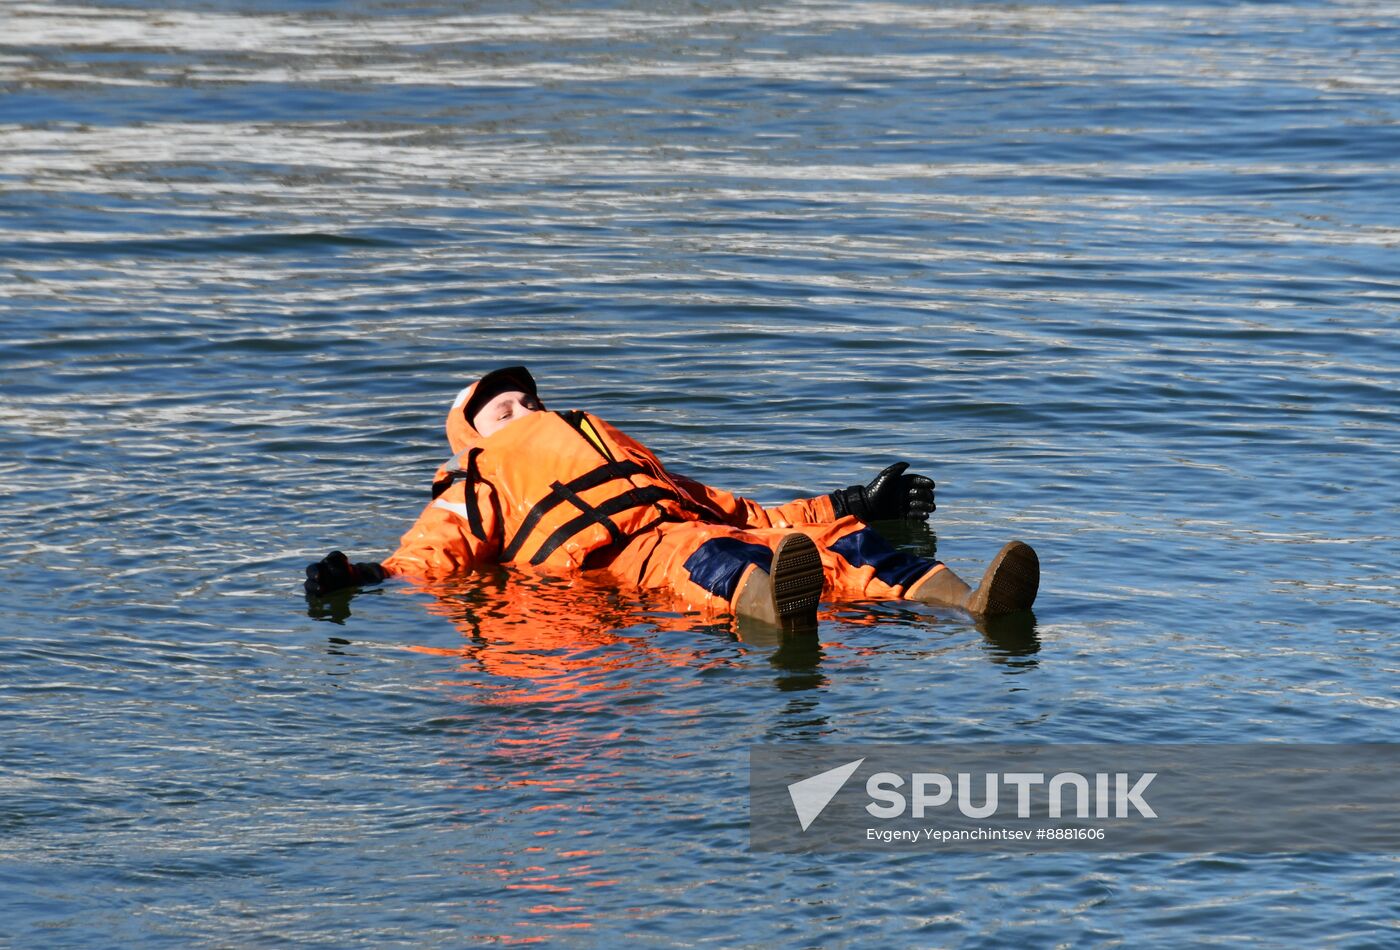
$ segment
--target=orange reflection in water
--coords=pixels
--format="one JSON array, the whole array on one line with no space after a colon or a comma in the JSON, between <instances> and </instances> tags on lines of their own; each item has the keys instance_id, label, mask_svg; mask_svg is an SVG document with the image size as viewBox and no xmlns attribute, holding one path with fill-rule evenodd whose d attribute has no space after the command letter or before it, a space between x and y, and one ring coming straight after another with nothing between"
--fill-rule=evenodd
<instances>
[{"instance_id":1,"label":"orange reflection in water","mask_svg":"<svg viewBox=\"0 0 1400 950\"><path fill-rule=\"evenodd\" d=\"M727 625L706 614L680 610L661 593L618 588L616 580L600 574L556 576L503 570L419 586L433 597L426 609L452 623L465 639L460 647L411 646L417 652L461 657L463 669L527 682L518 689L499 688L488 701L499 703L578 700L592 693L677 685L681 680L658 676L658 669L686 669L688 675L698 664L715 662L702 648L715 643L704 635L727 634ZM676 631L695 634L694 647L662 647L655 634Z\"/></svg>"}]
</instances>

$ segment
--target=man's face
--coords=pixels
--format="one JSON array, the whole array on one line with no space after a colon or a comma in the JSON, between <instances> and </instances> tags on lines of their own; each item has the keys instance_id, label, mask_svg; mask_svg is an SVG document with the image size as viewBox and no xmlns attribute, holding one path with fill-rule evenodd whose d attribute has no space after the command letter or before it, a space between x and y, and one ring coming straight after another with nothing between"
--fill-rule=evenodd
<instances>
[{"instance_id":1,"label":"man's face","mask_svg":"<svg viewBox=\"0 0 1400 950\"><path fill-rule=\"evenodd\" d=\"M536 397L528 395L520 391L513 390L500 393L494 397L479 410L472 421L472 425L483 438L491 436L510 422L529 414L542 410L543 406Z\"/></svg>"}]
</instances>

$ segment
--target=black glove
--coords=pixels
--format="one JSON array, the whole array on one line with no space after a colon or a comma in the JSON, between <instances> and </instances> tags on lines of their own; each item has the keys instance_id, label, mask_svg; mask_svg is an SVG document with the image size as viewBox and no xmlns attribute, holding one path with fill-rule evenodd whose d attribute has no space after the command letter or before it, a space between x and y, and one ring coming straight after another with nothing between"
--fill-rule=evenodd
<instances>
[{"instance_id":1,"label":"black glove","mask_svg":"<svg viewBox=\"0 0 1400 950\"><path fill-rule=\"evenodd\" d=\"M857 485L838 490L830 495L836 516L853 515L865 522L894 519L925 520L936 508L934 497L935 482L925 476L905 473L909 463L899 462L886 468L866 486Z\"/></svg>"},{"instance_id":2,"label":"black glove","mask_svg":"<svg viewBox=\"0 0 1400 950\"><path fill-rule=\"evenodd\" d=\"M333 551L320 561L307 566L305 588L307 595L322 596L344 588L380 583L387 573L377 563L369 562L351 564L341 551Z\"/></svg>"}]
</instances>

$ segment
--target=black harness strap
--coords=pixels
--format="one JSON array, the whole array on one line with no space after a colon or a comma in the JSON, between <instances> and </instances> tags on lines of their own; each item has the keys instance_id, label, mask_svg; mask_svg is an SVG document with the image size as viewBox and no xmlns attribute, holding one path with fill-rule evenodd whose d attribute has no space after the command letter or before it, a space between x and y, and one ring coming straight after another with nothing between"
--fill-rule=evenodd
<instances>
[{"instance_id":1,"label":"black harness strap","mask_svg":"<svg viewBox=\"0 0 1400 950\"><path fill-rule=\"evenodd\" d=\"M479 477L479 470L477 464L477 458L483 449L478 447L469 449L467 467L446 470L444 477L434 482L432 486L432 498L436 499L452 486L458 478L465 478L474 483Z\"/></svg>"},{"instance_id":2,"label":"black harness strap","mask_svg":"<svg viewBox=\"0 0 1400 950\"><path fill-rule=\"evenodd\" d=\"M643 467L633 461L607 463L578 477L565 484L554 482L550 492L537 502L523 520L515 535L499 557L502 562L508 562L514 559L530 535L546 515L566 499L583 510L594 510L576 494L591 489L616 479L624 479L646 471Z\"/></svg>"},{"instance_id":3,"label":"black harness strap","mask_svg":"<svg viewBox=\"0 0 1400 950\"><path fill-rule=\"evenodd\" d=\"M433 499L437 498L450 488L457 478L467 476L467 471L460 469L450 469L445 473L444 477L434 482L432 486L431 495Z\"/></svg>"},{"instance_id":4,"label":"black harness strap","mask_svg":"<svg viewBox=\"0 0 1400 950\"><path fill-rule=\"evenodd\" d=\"M465 478L467 482L467 489L464 494L464 505L470 530L479 540L486 541L482 519L474 488L480 476L476 457L483 451L480 447L469 450L467 468L448 470L444 478L440 479L433 484L432 496L435 500L451 487L457 478Z\"/></svg>"},{"instance_id":5,"label":"black harness strap","mask_svg":"<svg viewBox=\"0 0 1400 950\"><path fill-rule=\"evenodd\" d=\"M614 544L621 544L629 538L608 517L633 508L642 507L663 499L679 500L674 492L658 486L648 486L634 489L612 498L595 508L589 506L582 514L559 527L545 540L530 561L532 565L540 565L559 547L592 524L602 524L608 529Z\"/></svg>"},{"instance_id":6,"label":"black harness strap","mask_svg":"<svg viewBox=\"0 0 1400 950\"><path fill-rule=\"evenodd\" d=\"M480 477L477 461L478 457L483 450L479 448L474 448L469 452L467 470L467 488L464 499L468 515L468 523L471 531L481 541L486 541L481 515L476 496L475 486Z\"/></svg>"},{"instance_id":7,"label":"black harness strap","mask_svg":"<svg viewBox=\"0 0 1400 950\"><path fill-rule=\"evenodd\" d=\"M603 524L610 534L612 543L620 544L625 540L625 536L612 520L601 513L575 492L565 485L555 481L552 487L554 491L574 505L584 516L588 516L593 522Z\"/></svg>"}]
</instances>

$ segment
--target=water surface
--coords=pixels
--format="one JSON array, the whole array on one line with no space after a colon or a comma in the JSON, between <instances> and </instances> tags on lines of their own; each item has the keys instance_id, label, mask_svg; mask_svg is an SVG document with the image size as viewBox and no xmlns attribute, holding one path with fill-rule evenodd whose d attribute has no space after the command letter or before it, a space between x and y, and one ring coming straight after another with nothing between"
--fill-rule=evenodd
<instances>
[{"instance_id":1,"label":"water surface","mask_svg":"<svg viewBox=\"0 0 1400 950\"><path fill-rule=\"evenodd\" d=\"M0 541L5 636L0 641L0 937L21 946L407 946L553 941L605 945L1386 945L1398 940L1394 857L1277 855L782 856L747 852L747 748L755 742L1336 742L1392 740L1397 722L1396 654L1400 237L1400 11L1390 4L670 4L193 2L13 3L0 8ZM973 576L1004 540L1021 536L1040 550L1045 578L1033 625L979 627L954 613L910 604L829 605L817 642L741 642L728 624L592 581L566 586L494 572L424 590L398 583L310 610L298 587L302 566L334 547L381 559L424 504L450 398L475 373L514 361L531 365L552 408L589 408L646 442L677 470L771 503L851 484L902 457L939 480L938 515L895 539Z\"/></svg>"}]
</instances>

